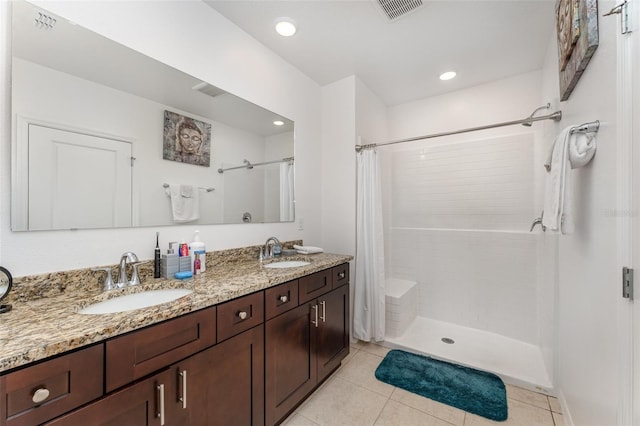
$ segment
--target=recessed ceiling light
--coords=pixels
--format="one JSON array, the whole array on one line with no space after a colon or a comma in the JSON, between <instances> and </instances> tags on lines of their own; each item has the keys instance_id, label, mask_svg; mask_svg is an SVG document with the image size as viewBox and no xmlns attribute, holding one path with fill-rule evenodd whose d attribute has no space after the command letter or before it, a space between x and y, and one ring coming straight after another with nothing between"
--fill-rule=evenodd
<instances>
[{"instance_id":1,"label":"recessed ceiling light","mask_svg":"<svg viewBox=\"0 0 640 426\"><path fill-rule=\"evenodd\" d=\"M280 126L284 125L284 122L280 120L276 120L272 122L274 123L273 124L277 126Z\"/></svg>"},{"instance_id":2,"label":"recessed ceiling light","mask_svg":"<svg viewBox=\"0 0 640 426\"><path fill-rule=\"evenodd\" d=\"M448 71L441 74L439 78L444 81L452 79L456 76L456 72L452 71Z\"/></svg>"},{"instance_id":3,"label":"recessed ceiling light","mask_svg":"<svg viewBox=\"0 0 640 426\"><path fill-rule=\"evenodd\" d=\"M277 18L275 25L276 32L282 36L289 37L295 34L297 30L295 22L289 18Z\"/></svg>"}]
</instances>

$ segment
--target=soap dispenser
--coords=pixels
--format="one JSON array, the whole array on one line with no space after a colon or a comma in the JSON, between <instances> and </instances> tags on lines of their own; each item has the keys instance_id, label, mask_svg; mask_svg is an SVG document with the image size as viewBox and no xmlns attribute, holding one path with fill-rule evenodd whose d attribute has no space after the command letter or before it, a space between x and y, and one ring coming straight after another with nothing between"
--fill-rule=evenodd
<instances>
[{"instance_id":1,"label":"soap dispenser","mask_svg":"<svg viewBox=\"0 0 640 426\"><path fill-rule=\"evenodd\" d=\"M193 271L194 275L200 273L205 272L206 268L206 250L205 243L200 240L199 230L195 230L193 240L190 244L190 251L192 254Z\"/></svg>"},{"instance_id":2,"label":"soap dispenser","mask_svg":"<svg viewBox=\"0 0 640 426\"><path fill-rule=\"evenodd\" d=\"M167 254L163 254L161 260L161 270L163 278L173 278L176 272L179 272L179 257L173 248L173 244L177 244L177 242L170 242L168 251L167 249Z\"/></svg>"}]
</instances>

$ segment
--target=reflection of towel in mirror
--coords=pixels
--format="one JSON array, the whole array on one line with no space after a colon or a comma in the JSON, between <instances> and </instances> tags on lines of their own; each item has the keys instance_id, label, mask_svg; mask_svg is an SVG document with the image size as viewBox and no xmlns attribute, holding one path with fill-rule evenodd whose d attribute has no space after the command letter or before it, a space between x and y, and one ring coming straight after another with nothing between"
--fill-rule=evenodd
<instances>
[{"instance_id":1,"label":"reflection of towel in mirror","mask_svg":"<svg viewBox=\"0 0 640 426\"><path fill-rule=\"evenodd\" d=\"M199 196L197 188L192 185L170 184L166 191L171 200L172 217L174 222L189 222L199 219Z\"/></svg>"},{"instance_id":2,"label":"reflection of towel in mirror","mask_svg":"<svg viewBox=\"0 0 640 426\"><path fill-rule=\"evenodd\" d=\"M550 152L549 157L545 166L548 171L543 219L543 225L553 231L557 231L568 235L574 231L573 212L573 202L571 180L571 169L583 167L592 159L596 149L595 135L581 132L570 133L574 126L569 126L561 131L556 138Z\"/></svg>"}]
</instances>

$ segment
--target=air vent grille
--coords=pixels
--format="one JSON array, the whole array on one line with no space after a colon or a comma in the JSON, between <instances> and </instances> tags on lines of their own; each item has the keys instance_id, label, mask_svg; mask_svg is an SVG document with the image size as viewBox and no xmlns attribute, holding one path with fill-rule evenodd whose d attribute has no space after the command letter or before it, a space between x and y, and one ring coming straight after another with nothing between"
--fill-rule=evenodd
<instances>
[{"instance_id":1,"label":"air vent grille","mask_svg":"<svg viewBox=\"0 0 640 426\"><path fill-rule=\"evenodd\" d=\"M390 20L394 20L424 5L423 4L422 0L375 0L378 5L384 13Z\"/></svg>"},{"instance_id":2,"label":"air vent grille","mask_svg":"<svg viewBox=\"0 0 640 426\"><path fill-rule=\"evenodd\" d=\"M225 91L216 87L205 82L202 82L192 87L192 90L195 90L210 96L213 97L226 93Z\"/></svg>"}]
</instances>

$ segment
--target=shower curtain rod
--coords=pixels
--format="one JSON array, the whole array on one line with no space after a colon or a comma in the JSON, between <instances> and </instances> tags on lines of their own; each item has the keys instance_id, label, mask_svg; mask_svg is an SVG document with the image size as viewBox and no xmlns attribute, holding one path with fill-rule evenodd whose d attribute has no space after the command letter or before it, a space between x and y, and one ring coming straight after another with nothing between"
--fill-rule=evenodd
<instances>
[{"instance_id":1,"label":"shower curtain rod","mask_svg":"<svg viewBox=\"0 0 640 426\"><path fill-rule=\"evenodd\" d=\"M294 162L294 157L288 157L279 160L275 160L271 161L256 163L252 163L248 160L244 159L244 165L226 168L219 168L217 172L221 174L225 171L233 170L238 169L252 169L253 167L277 163L288 162Z\"/></svg>"},{"instance_id":2,"label":"shower curtain rod","mask_svg":"<svg viewBox=\"0 0 640 426\"><path fill-rule=\"evenodd\" d=\"M533 116L538 110L551 107L548 103L546 106L536 109L531 116L524 119L499 123L469 128L453 131L439 133L403 139L387 142L362 145L356 145L355 148L357 152L362 150L379 146L389 145L428 139L464 133L494 128L521 124L527 126L531 126L532 123L538 121L549 120L560 121L562 117L562 111L557 111L550 114L534 117Z\"/></svg>"}]
</instances>

